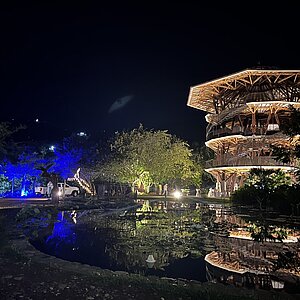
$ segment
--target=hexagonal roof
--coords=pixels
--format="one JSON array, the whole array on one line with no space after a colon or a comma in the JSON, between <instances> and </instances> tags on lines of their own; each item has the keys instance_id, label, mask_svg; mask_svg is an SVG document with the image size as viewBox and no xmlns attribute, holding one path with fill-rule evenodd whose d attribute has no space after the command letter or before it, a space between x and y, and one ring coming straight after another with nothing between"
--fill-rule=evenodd
<instances>
[{"instance_id":1,"label":"hexagonal roof","mask_svg":"<svg viewBox=\"0 0 300 300\"><path fill-rule=\"evenodd\" d=\"M248 102L273 101L277 101L300 102L300 70L281 70L247 69L236 73L198 85L191 87L187 104L188 106L214 114L218 114L224 110L231 109L244 105Z\"/></svg>"}]
</instances>

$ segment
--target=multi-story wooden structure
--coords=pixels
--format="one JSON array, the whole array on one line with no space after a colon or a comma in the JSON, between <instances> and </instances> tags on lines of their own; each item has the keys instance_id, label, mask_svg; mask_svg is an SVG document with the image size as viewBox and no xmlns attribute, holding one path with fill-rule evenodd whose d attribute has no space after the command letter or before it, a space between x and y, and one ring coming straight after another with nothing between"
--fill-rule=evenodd
<instances>
[{"instance_id":1,"label":"multi-story wooden structure","mask_svg":"<svg viewBox=\"0 0 300 300\"><path fill-rule=\"evenodd\" d=\"M286 165L274 159L270 145L286 145L291 142L288 137L281 132L281 125L288 121L292 105L295 109L300 107L300 70L249 69L221 78L191 87L187 105L194 108L207 112L206 119L208 123L206 133L206 146L212 149L215 153L215 158L208 162L206 171L212 174L217 180L215 191L215 197L228 197L230 193L242 185L247 174L251 168L278 169L289 171L294 169L293 164Z\"/></svg>"}]
</instances>

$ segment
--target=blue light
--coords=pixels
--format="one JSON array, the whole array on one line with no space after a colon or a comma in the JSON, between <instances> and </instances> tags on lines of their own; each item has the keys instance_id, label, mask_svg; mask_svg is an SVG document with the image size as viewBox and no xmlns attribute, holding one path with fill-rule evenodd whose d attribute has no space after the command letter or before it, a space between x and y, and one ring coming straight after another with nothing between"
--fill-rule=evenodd
<instances>
[{"instance_id":1,"label":"blue light","mask_svg":"<svg viewBox=\"0 0 300 300\"><path fill-rule=\"evenodd\" d=\"M82 149L72 149L69 151L63 151L59 150L55 151L56 155L54 170L55 172L59 173L62 178L66 178L71 177L75 174L70 170L76 170L79 166L79 162L82 157L82 153L83 153Z\"/></svg>"},{"instance_id":2,"label":"blue light","mask_svg":"<svg viewBox=\"0 0 300 300\"><path fill-rule=\"evenodd\" d=\"M48 244L54 246L57 250L61 243L62 243L66 245L75 245L76 241L76 235L74 231L74 224L62 216L65 214L61 213L58 213L57 220L53 228L52 233L46 240L46 244Z\"/></svg>"},{"instance_id":3,"label":"blue light","mask_svg":"<svg viewBox=\"0 0 300 300\"><path fill-rule=\"evenodd\" d=\"M28 196L28 192L24 186L21 191L21 197L27 197Z\"/></svg>"}]
</instances>

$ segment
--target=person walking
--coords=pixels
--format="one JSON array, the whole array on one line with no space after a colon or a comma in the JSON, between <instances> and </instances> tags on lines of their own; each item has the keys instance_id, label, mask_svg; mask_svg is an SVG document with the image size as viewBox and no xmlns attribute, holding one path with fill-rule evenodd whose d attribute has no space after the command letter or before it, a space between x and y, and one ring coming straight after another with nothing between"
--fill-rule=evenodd
<instances>
[{"instance_id":1,"label":"person walking","mask_svg":"<svg viewBox=\"0 0 300 300\"><path fill-rule=\"evenodd\" d=\"M53 184L50 180L47 185L47 197L51 197L51 193L53 188Z\"/></svg>"},{"instance_id":2,"label":"person walking","mask_svg":"<svg viewBox=\"0 0 300 300\"><path fill-rule=\"evenodd\" d=\"M166 198L166 197L168 193L168 184L165 184L163 188L163 194L165 198Z\"/></svg>"}]
</instances>

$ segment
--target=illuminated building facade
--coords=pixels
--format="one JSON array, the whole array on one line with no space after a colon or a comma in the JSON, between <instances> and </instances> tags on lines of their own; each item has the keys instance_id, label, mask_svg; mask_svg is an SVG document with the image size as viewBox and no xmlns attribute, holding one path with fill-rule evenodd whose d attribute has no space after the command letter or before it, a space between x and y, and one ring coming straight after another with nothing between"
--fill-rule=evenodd
<instances>
[{"instance_id":1,"label":"illuminated building facade","mask_svg":"<svg viewBox=\"0 0 300 300\"><path fill-rule=\"evenodd\" d=\"M219 197L228 197L235 190L242 186L247 174L251 168L276 169L281 169L288 172L294 170L293 163L287 165L275 160L272 152L271 145L282 146L287 146L290 142L289 138L281 132L281 125L289 121L291 107L300 108L300 70L247 69L243 71L195 86L191 87L187 105L194 108L207 112L206 119L208 123L206 131L206 146L213 150L216 158L207 162L206 171L212 174L217 180L212 196Z\"/></svg>"}]
</instances>

